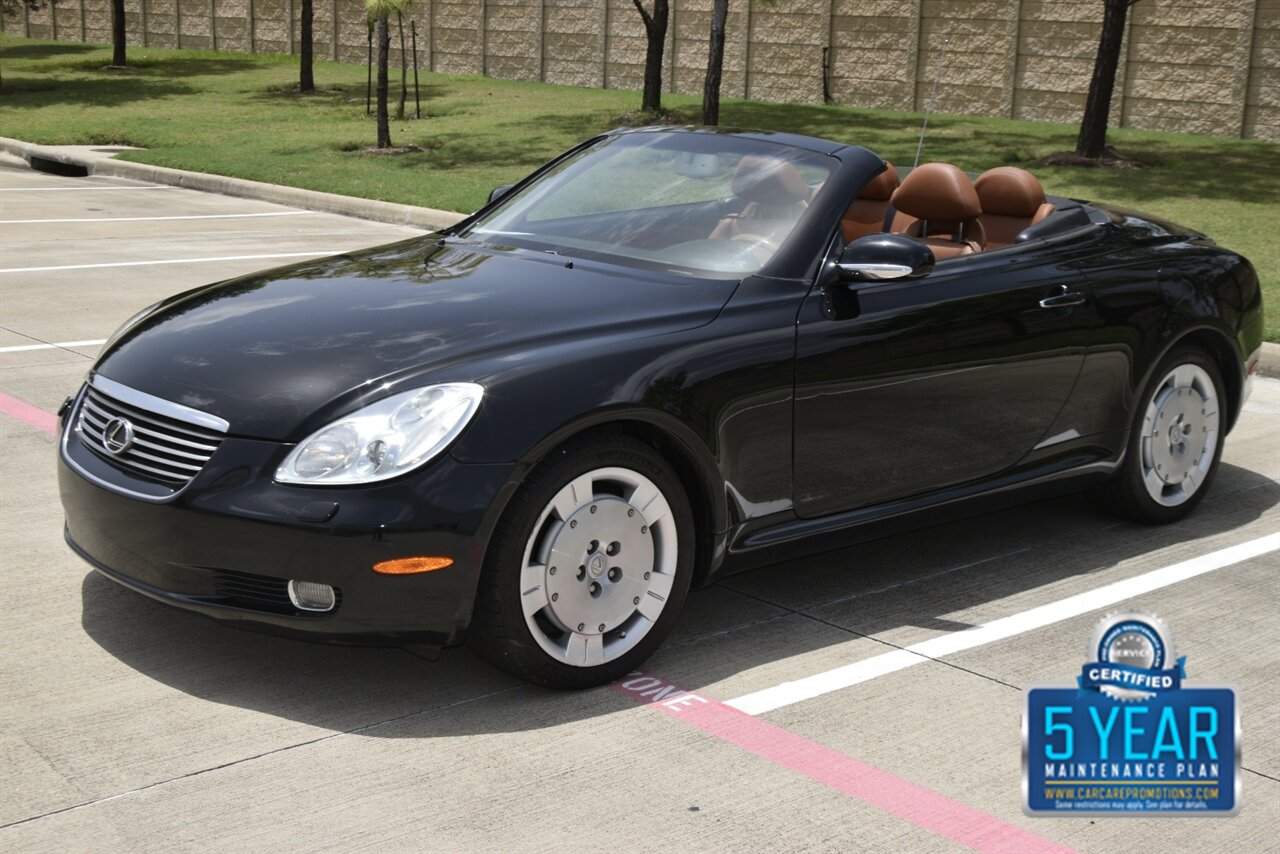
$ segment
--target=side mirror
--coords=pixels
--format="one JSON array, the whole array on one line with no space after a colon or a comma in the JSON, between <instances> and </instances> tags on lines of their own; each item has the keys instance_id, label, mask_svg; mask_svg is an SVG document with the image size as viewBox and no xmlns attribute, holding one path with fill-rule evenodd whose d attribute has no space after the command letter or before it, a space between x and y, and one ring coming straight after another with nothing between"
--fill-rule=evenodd
<instances>
[{"instance_id":1,"label":"side mirror","mask_svg":"<svg viewBox=\"0 0 1280 854\"><path fill-rule=\"evenodd\" d=\"M931 249L922 242L898 234L876 233L863 236L852 241L844 250L837 265L843 278L850 279L877 281L918 278L928 275L934 267L935 259Z\"/></svg>"},{"instance_id":2,"label":"side mirror","mask_svg":"<svg viewBox=\"0 0 1280 854\"><path fill-rule=\"evenodd\" d=\"M493 189L489 195L488 202L492 203L506 194L514 187L514 184L507 184L505 185L501 185Z\"/></svg>"}]
</instances>

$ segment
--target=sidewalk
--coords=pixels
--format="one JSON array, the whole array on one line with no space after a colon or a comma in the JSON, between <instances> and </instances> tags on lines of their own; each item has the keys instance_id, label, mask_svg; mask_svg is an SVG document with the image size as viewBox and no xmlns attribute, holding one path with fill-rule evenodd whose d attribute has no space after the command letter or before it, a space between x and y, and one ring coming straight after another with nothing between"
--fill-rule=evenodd
<instances>
[{"instance_id":1,"label":"sidewalk","mask_svg":"<svg viewBox=\"0 0 1280 854\"><path fill-rule=\"evenodd\" d=\"M113 156L129 148L117 146L42 146L0 136L0 152L20 158L35 168L51 171L48 167L82 169L88 174L126 178L220 194L248 198L298 208L432 230L449 226L465 218L463 214L434 209L359 198L204 173L193 172L118 160Z\"/></svg>"}]
</instances>

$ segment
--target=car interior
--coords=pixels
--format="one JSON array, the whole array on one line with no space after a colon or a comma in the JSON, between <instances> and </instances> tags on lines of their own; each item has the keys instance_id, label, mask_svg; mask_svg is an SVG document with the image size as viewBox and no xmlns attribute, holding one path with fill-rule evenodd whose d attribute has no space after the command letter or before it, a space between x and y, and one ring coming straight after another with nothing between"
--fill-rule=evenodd
<instances>
[{"instance_id":1,"label":"car interior","mask_svg":"<svg viewBox=\"0 0 1280 854\"><path fill-rule=\"evenodd\" d=\"M711 201L581 214L539 220L538 231L581 249L606 247L619 254L723 272L750 271L769 261L823 186L827 175L808 175L787 158L748 152L726 173L723 158L706 156L714 168L691 157L676 173L701 180L723 176L729 193ZM876 232L903 235L927 244L938 262L1002 249L1076 230L1092 220L1081 203L1067 198L1046 196L1040 181L1027 170L1010 166L993 167L974 179L954 165L937 162L906 170L905 178L886 160L886 168L861 187L840 218L845 243Z\"/></svg>"},{"instance_id":2,"label":"car interior","mask_svg":"<svg viewBox=\"0 0 1280 854\"><path fill-rule=\"evenodd\" d=\"M928 163L914 169L902 180L891 162L884 161L885 170L863 186L842 216L846 242L878 232L906 235L927 243L939 261L1014 245L1027 229L1049 218L1060 205L1047 199L1037 176L1015 166L996 166L971 181L965 173L948 163Z\"/></svg>"},{"instance_id":3,"label":"car interior","mask_svg":"<svg viewBox=\"0 0 1280 854\"><path fill-rule=\"evenodd\" d=\"M886 160L886 170L864 185L841 217L845 243L872 233L895 233L918 239L929 245L938 261L1011 246L1037 234L1026 230L1047 220L1055 211L1080 207L1066 200L1049 200L1036 176L1020 168L1007 166L991 168L974 180L952 164L930 162L912 170L901 180L894 166Z\"/></svg>"},{"instance_id":4,"label":"car interior","mask_svg":"<svg viewBox=\"0 0 1280 854\"><path fill-rule=\"evenodd\" d=\"M710 239L739 239L749 235L771 241L786 233L803 212L813 192L798 169L782 159L757 155L744 155L738 163L731 182L731 190L735 198L744 203L740 210L722 218L710 235Z\"/></svg>"},{"instance_id":5,"label":"car interior","mask_svg":"<svg viewBox=\"0 0 1280 854\"><path fill-rule=\"evenodd\" d=\"M887 168L863 186L842 215L841 222L845 244L868 234L889 233L912 237L928 245L938 261L1000 249L1059 232L1068 231L1088 221L1079 203L1068 199L1047 196L1038 178L1019 167L1001 166L986 170L974 180L957 167L946 163L928 163L911 170L902 179L892 163L885 161ZM821 186L809 189L797 169L782 159L754 156L744 157L733 174L732 191L741 209L722 218L710 235L710 239L770 239L780 226L794 222Z\"/></svg>"}]
</instances>

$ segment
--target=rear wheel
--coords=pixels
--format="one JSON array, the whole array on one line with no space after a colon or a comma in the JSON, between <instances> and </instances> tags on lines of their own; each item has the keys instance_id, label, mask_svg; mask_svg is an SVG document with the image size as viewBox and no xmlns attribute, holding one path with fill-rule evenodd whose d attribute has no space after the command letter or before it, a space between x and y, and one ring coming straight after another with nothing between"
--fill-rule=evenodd
<instances>
[{"instance_id":1,"label":"rear wheel","mask_svg":"<svg viewBox=\"0 0 1280 854\"><path fill-rule=\"evenodd\" d=\"M552 687L585 687L610 681L632 670L654 650L676 619L688 591L692 569L694 525L688 503L678 478L663 458L647 446L625 437L608 437L565 446L535 470L512 501L492 541L468 641L488 661L520 678Z\"/></svg>"},{"instance_id":2,"label":"rear wheel","mask_svg":"<svg viewBox=\"0 0 1280 854\"><path fill-rule=\"evenodd\" d=\"M1138 408L1124 463L1116 478L1099 495L1108 508L1140 521L1159 523L1175 522L1190 513L1202 500L1218 468L1224 436L1222 381L1216 362L1197 349L1178 349L1167 356L1157 368Z\"/></svg>"}]
</instances>

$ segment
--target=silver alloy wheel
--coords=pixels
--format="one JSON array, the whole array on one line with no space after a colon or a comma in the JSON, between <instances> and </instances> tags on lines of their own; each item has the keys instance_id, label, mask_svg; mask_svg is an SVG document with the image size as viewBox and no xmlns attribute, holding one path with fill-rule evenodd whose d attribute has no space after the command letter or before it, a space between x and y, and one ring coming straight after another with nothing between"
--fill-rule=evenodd
<instances>
[{"instance_id":1,"label":"silver alloy wheel","mask_svg":"<svg viewBox=\"0 0 1280 854\"><path fill-rule=\"evenodd\" d=\"M1207 371L1193 363L1185 363L1171 369L1155 389L1148 404L1142 426L1140 451L1143 481L1151 498L1163 506L1172 507L1182 504L1195 494L1212 468L1216 452L1219 429L1219 403L1215 386Z\"/></svg>"},{"instance_id":2,"label":"silver alloy wheel","mask_svg":"<svg viewBox=\"0 0 1280 854\"><path fill-rule=\"evenodd\" d=\"M530 634L548 655L571 666L592 667L614 660L634 647L660 618L672 588L677 565L678 543L675 520L664 494L649 478L629 468L605 467L582 474L563 486L541 512L524 550L520 585L522 609Z\"/></svg>"}]
</instances>

